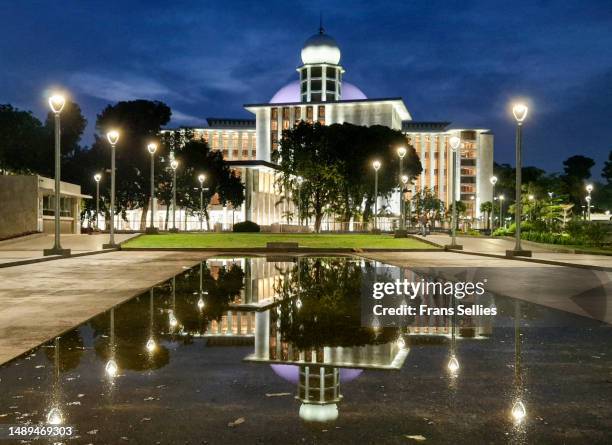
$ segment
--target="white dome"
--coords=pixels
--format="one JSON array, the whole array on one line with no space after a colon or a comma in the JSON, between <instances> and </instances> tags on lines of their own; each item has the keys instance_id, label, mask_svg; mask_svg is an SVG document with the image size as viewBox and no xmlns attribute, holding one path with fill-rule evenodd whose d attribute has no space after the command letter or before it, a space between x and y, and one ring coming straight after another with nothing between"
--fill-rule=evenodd
<instances>
[{"instance_id":1,"label":"white dome","mask_svg":"<svg viewBox=\"0 0 612 445\"><path fill-rule=\"evenodd\" d=\"M310 404L302 403L299 410L299 417L306 422L330 422L336 420L339 415L337 404Z\"/></svg>"},{"instance_id":2,"label":"white dome","mask_svg":"<svg viewBox=\"0 0 612 445\"><path fill-rule=\"evenodd\" d=\"M316 64L325 63L337 65L340 62L341 54L340 50L335 40L330 36L321 32L310 37L305 43L301 51L301 57L303 64Z\"/></svg>"}]
</instances>

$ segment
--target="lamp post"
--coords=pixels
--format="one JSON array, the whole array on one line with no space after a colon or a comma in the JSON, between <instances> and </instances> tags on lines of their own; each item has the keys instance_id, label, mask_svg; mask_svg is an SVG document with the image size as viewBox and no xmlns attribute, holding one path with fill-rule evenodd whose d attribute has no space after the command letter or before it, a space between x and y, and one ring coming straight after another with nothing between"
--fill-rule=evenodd
<instances>
[{"instance_id":1,"label":"lamp post","mask_svg":"<svg viewBox=\"0 0 612 445\"><path fill-rule=\"evenodd\" d=\"M504 195L500 195L498 198L498 199L500 203L500 215L499 219L500 223L500 227L502 227L503 215L503 202L505 198L505 196ZM504 226L505 228L505 224L504 222Z\"/></svg>"},{"instance_id":2,"label":"lamp post","mask_svg":"<svg viewBox=\"0 0 612 445\"><path fill-rule=\"evenodd\" d=\"M407 153L407 149L404 147L398 147L397 152L399 159L399 173L398 177L399 181L400 197L400 214L399 229L395 233L394 238L407 238L407 233L405 229L405 216L403 190L403 186L401 181L403 174L403 160Z\"/></svg>"},{"instance_id":3,"label":"lamp post","mask_svg":"<svg viewBox=\"0 0 612 445\"><path fill-rule=\"evenodd\" d=\"M103 245L103 248L116 248L119 246L115 243L114 236L114 225L115 203L115 178L116 174L115 161L115 151L116 145L119 139L119 132L116 130L112 130L107 133L107 139L111 147L111 185L110 208L110 231L109 243Z\"/></svg>"},{"instance_id":4,"label":"lamp post","mask_svg":"<svg viewBox=\"0 0 612 445\"><path fill-rule=\"evenodd\" d=\"M203 207L203 194L204 188L203 186L206 178L204 174L200 174L198 177L198 181L200 182L200 231L203 231L203 218L204 214Z\"/></svg>"},{"instance_id":5,"label":"lamp post","mask_svg":"<svg viewBox=\"0 0 612 445\"><path fill-rule=\"evenodd\" d=\"M587 204L587 220L591 222L591 193L593 190L593 184L589 184L586 186L586 190L588 194L586 198Z\"/></svg>"},{"instance_id":6,"label":"lamp post","mask_svg":"<svg viewBox=\"0 0 612 445\"><path fill-rule=\"evenodd\" d=\"M472 220L476 219L475 218L475 205L476 205L475 201L475 197L473 194L470 198L470 199L472 202Z\"/></svg>"},{"instance_id":7,"label":"lamp post","mask_svg":"<svg viewBox=\"0 0 612 445\"><path fill-rule=\"evenodd\" d=\"M168 231L174 233L178 232L175 222L176 204L176 171L178 167L179 163L177 159L172 159L170 165L173 172L173 185L172 192L173 190L172 207L172 228Z\"/></svg>"},{"instance_id":8,"label":"lamp post","mask_svg":"<svg viewBox=\"0 0 612 445\"><path fill-rule=\"evenodd\" d=\"M407 186L409 179L408 175L402 175L401 178L401 199L403 203L404 210L402 219L405 220L405 211L406 207L405 194L407 191ZM405 228L405 223L404 226Z\"/></svg>"},{"instance_id":9,"label":"lamp post","mask_svg":"<svg viewBox=\"0 0 612 445\"><path fill-rule=\"evenodd\" d=\"M456 208L456 191L457 175L456 173L457 167L456 163L457 153L461 143L461 139L457 136L451 136L449 142L452 152L452 210L451 225L452 223L451 232L451 244L444 247L448 249L462 250L462 245L458 245L456 242L457 209Z\"/></svg>"},{"instance_id":10,"label":"lamp post","mask_svg":"<svg viewBox=\"0 0 612 445\"><path fill-rule=\"evenodd\" d=\"M530 194L528 197L529 203L530 201L529 214L529 218L532 222L533 220L533 208L534 204L533 202L535 198L533 194Z\"/></svg>"},{"instance_id":11,"label":"lamp post","mask_svg":"<svg viewBox=\"0 0 612 445\"><path fill-rule=\"evenodd\" d=\"M374 228L373 233L380 233L378 226L378 205L377 207L378 201L378 172L381 166L381 161L375 160L372 164L375 171L375 175L374 198Z\"/></svg>"},{"instance_id":12,"label":"lamp post","mask_svg":"<svg viewBox=\"0 0 612 445\"><path fill-rule=\"evenodd\" d=\"M96 216L95 229L99 231L99 185L101 178L102 177L100 173L96 173L94 176L94 180L96 183Z\"/></svg>"},{"instance_id":13,"label":"lamp post","mask_svg":"<svg viewBox=\"0 0 612 445\"><path fill-rule=\"evenodd\" d=\"M54 114L55 126L55 187L54 196L55 200L54 223L54 230L55 234L54 239L54 246L49 249L44 249L43 253L45 256L52 255L70 256L70 249L63 249L60 242L61 222L60 224L61 182L61 139L60 141L61 129L60 114L65 105L65 97L59 94L54 94L49 98L48 102L51 109Z\"/></svg>"},{"instance_id":14,"label":"lamp post","mask_svg":"<svg viewBox=\"0 0 612 445\"><path fill-rule=\"evenodd\" d=\"M150 223L150 227L146 227L146 234L158 234L158 229L154 225L154 215L155 211L154 207L155 195L154 172L154 156L157 149L157 144L153 143L147 144L147 149L151 155L150 170L150 184L151 188L150 197L150 208L151 212Z\"/></svg>"},{"instance_id":15,"label":"lamp post","mask_svg":"<svg viewBox=\"0 0 612 445\"><path fill-rule=\"evenodd\" d=\"M305 179L301 176L297 176L296 181L298 185L298 224L300 225L302 224L301 203L301 187L304 180Z\"/></svg>"},{"instance_id":16,"label":"lamp post","mask_svg":"<svg viewBox=\"0 0 612 445\"><path fill-rule=\"evenodd\" d=\"M522 161L522 125L528 113L528 107L522 103L514 104L512 111L517 124L516 131L516 159L515 210L515 246L513 250L507 250L506 255L510 257L517 256L521 256L532 257L532 252L528 250L523 250L521 244L521 212L522 208L521 195L522 177L521 179Z\"/></svg>"},{"instance_id":17,"label":"lamp post","mask_svg":"<svg viewBox=\"0 0 612 445\"><path fill-rule=\"evenodd\" d=\"M492 203L491 201L492 206L490 218L491 218L491 234L493 233L494 227L494 210L495 190L495 186L498 180L499 179L495 176L491 176L490 178L490 182L492 185Z\"/></svg>"}]
</instances>

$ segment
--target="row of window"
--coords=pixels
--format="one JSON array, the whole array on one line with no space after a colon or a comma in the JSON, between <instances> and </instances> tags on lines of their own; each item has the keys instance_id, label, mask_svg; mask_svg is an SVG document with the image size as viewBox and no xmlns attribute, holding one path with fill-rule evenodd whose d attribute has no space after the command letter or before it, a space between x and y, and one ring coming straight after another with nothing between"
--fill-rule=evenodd
<instances>
[{"instance_id":1,"label":"row of window","mask_svg":"<svg viewBox=\"0 0 612 445\"><path fill-rule=\"evenodd\" d=\"M305 119L302 118L302 111L301 107L275 107L271 108L270 119L271 149L275 151L278 147L279 139L279 112L281 115L281 128L284 130L291 128L301 121L304 120L309 123L313 123L314 119L314 112L316 107L317 121L324 126L325 122L325 106L320 105L318 106L305 106ZM293 118L290 117L293 113Z\"/></svg>"},{"instance_id":2,"label":"row of window","mask_svg":"<svg viewBox=\"0 0 612 445\"><path fill-rule=\"evenodd\" d=\"M42 203L42 207L43 215L51 216L55 215L55 195L47 195L43 196ZM74 198L66 197L60 197L60 216L71 217L73 212L72 211L73 206Z\"/></svg>"}]
</instances>

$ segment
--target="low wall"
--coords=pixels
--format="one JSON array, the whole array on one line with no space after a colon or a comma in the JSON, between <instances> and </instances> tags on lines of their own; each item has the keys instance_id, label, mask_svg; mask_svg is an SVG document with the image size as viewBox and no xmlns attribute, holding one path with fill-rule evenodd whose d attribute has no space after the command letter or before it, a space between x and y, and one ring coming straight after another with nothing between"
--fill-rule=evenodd
<instances>
[{"instance_id":1,"label":"low wall","mask_svg":"<svg viewBox=\"0 0 612 445\"><path fill-rule=\"evenodd\" d=\"M0 238L3 238L15 235L34 232L38 231L38 176L24 176L0 175Z\"/></svg>"}]
</instances>

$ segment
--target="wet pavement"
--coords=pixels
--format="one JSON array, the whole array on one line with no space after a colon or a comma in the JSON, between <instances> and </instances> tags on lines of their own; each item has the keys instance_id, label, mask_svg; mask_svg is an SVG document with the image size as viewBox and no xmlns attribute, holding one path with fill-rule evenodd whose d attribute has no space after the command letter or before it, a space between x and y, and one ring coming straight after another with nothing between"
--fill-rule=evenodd
<instances>
[{"instance_id":1,"label":"wet pavement","mask_svg":"<svg viewBox=\"0 0 612 445\"><path fill-rule=\"evenodd\" d=\"M512 298L484 295L481 302L500 311L491 323L478 317L415 322L407 328L362 328L359 317L359 282L372 263L333 258L284 258L270 259L211 259L98 316L0 368L0 425L46 423L48 419L77 429L72 439L31 441L26 443L138 444L313 443L431 443L435 444L516 443L604 444L612 441L612 330L609 324ZM457 358L457 367L451 369L449 357ZM393 273L411 273L392 268Z\"/></svg>"}]
</instances>

